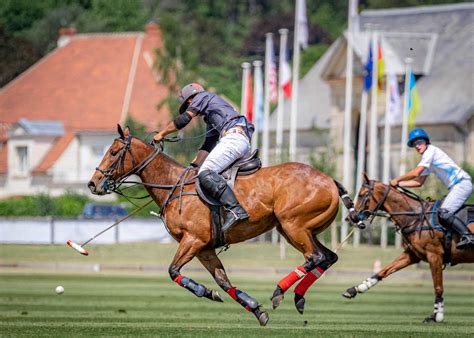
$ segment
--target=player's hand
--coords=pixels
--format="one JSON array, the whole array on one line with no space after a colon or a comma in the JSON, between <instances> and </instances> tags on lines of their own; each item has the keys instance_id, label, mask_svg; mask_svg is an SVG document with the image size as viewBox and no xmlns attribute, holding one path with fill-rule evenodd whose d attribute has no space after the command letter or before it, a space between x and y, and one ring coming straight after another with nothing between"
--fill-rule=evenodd
<instances>
[{"instance_id":1,"label":"player's hand","mask_svg":"<svg viewBox=\"0 0 474 338\"><path fill-rule=\"evenodd\" d=\"M155 143L159 143L164 137L161 133L157 133L156 135L155 133L153 140Z\"/></svg>"},{"instance_id":2,"label":"player's hand","mask_svg":"<svg viewBox=\"0 0 474 338\"><path fill-rule=\"evenodd\" d=\"M397 187L399 183L400 182L396 179L393 179L390 181L390 185L394 187Z\"/></svg>"}]
</instances>

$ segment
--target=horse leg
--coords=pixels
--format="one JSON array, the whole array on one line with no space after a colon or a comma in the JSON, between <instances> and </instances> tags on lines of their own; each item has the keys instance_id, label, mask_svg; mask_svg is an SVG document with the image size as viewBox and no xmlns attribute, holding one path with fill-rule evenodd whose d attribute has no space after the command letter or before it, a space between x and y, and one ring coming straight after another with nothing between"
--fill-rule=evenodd
<instances>
[{"instance_id":1,"label":"horse leg","mask_svg":"<svg viewBox=\"0 0 474 338\"><path fill-rule=\"evenodd\" d=\"M319 248L322 249L327 259L321 263L308 273L297 285L294 290L294 301L297 311L302 315L304 311L305 301L304 295L314 282L320 278L331 266L337 262L338 258L337 254L327 248L323 245L317 240L316 236L313 236L313 238Z\"/></svg>"},{"instance_id":2,"label":"horse leg","mask_svg":"<svg viewBox=\"0 0 474 338\"><path fill-rule=\"evenodd\" d=\"M232 285L227 276L224 268L220 260L217 256L214 250L204 250L197 255L198 258L203 265L210 273L213 277L218 285L231 296L231 297L248 311L253 313L258 320L261 326L265 326L269 319L267 312L263 311L257 301L246 293L238 289Z\"/></svg>"},{"instance_id":3,"label":"horse leg","mask_svg":"<svg viewBox=\"0 0 474 338\"><path fill-rule=\"evenodd\" d=\"M205 286L191 279L180 274L181 268L193 258L206 244L191 237L183 237L180 243L172 262L169 267L169 274L172 280L198 297L204 297L214 301L223 302L223 300L217 292L209 289Z\"/></svg>"},{"instance_id":4,"label":"horse leg","mask_svg":"<svg viewBox=\"0 0 474 338\"><path fill-rule=\"evenodd\" d=\"M442 322L444 319L444 310L443 289L443 271L442 267L443 263L442 254L433 252L427 252L427 259L430 266L433 282L435 293L435 300L433 314L424 319L424 322Z\"/></svg>"},{"instance_id":5,"label":"horse leg","mask_svg":"<svg viewBox=\"0 0 474 338\"><path fill-rule=\"evenodd\" d=\"M360 284L347 289L342 295L347 298L353 298L359 293L364 293L383 279L387 277L393 273L402 269L412 264L419 262L420 260L417 256L407 251L402 252L395 260L385 267L379 272L372 276L368 278Z\"/></svg>"},{"instance_id":6,"label":"horse leg","mask_svg":"<svg viewBox=\"0 0 474 338\"><path fill-rule=\"evenodd\" d=\"M271 298L273 309L276 309L280 304L284 297L284 293L294 284L299 280L308 275L308 273L315 269L328 259L324 253L323 250L318 248L315 243L310 232L304 229L296 233L291 234L291 237L287 232L285 236L294 247L304 254L306 260L304 264L299 266L293 271L282 279L279 282Z\"/></svg>"}]
</instances>

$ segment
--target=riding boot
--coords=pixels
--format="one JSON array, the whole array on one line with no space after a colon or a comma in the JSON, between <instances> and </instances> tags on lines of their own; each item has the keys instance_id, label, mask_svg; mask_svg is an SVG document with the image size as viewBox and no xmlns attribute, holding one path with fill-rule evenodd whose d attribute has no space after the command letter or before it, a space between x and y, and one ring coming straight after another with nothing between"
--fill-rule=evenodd
<instances>
[{"instance_id":1,"label":"riding boot","mask_svg":"<svg viewBox=\"0 0 474 338\"><path fill-rule=\"evenodd\" d=\"M453 215L452 217L451 224L452 228L461 235L460 241L458 243L456 247L461 250L466 250L474 246L474 234L472 234L462 220L461 220L457 217Z\"/></svg>"},{"instance_id":2,"label":"riding boot","mask_svg":"<svg viewBox=\"0 0 474 338\"><path fill-rule=\"evenodd\" d=\"M227 212L224 223L221 230L225 231L238 222L246 220L249 217L247 213L241 206L237 200L235 195L232 190L218 173L210 170L203 170L198 176L199 181L203 188L208 192L223 205Z\"/></svg>"},{"instance_id":3,"label":"riding boot","mask_svg":"<svg viewBox=\"0 0 474 338\"><path fill-rule=\"evenodd\" d=\"M228 185L220 197L220 201L224 207L227 211L227 215L226 215L224 223L221 230L225 231L230 228L235 224L242 221L247 220L249 216L245 209L240 205L234 193Z\"/></svg>"}]
</instances>

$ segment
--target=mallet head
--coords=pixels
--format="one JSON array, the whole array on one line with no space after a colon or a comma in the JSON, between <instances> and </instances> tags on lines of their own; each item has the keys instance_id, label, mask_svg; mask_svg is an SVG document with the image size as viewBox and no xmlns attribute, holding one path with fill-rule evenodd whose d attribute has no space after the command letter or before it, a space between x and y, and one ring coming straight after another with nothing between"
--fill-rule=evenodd
<instances>
[{"instance_id":1,"label":"mallet head","mask_svg":"<svg viewBox=\"0 0 474 338\"><path fill-rule=\"evenodd\" d=\"M71 240L68 240L67 243L68 245L83 255L88 256L88 251L83 248L83 247L76 243Z\"/></svg>"}]
</instances>

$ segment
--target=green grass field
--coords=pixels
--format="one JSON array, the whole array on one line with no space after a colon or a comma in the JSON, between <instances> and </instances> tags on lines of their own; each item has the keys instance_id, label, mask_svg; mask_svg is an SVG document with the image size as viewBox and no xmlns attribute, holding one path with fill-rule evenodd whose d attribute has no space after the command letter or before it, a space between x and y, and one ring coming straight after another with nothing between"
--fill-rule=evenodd
<instances>
[{"instance_id":1,"label":"green grass field","mask_svg":"<svg viewBox=\"0 0 474 338\"><path fill-rule=\"evenodd\" d=\"M166 271L160 272L129 271L125 272L74 272L4 268L0 273L0 336L134 336L138 335L207 337L214 336L266 337L277 336L377 336L381 337L418 336L474 336L474 282L448 279L445 283L445 323L423 324L422 319L431 313L434 299L431 281L426 279L389 278L365 294L349 301L340 296L346 288L362 281L359 277L341 277L336 274L322 277L307 294L306 311L302 317L293 306L293 296L290 291L278 310L272 310L270 298L276 283L283 275L276 273L255 274L254 270L237 272L242 267L287 267L288 271L301 262L300 256L289 250L287 260L279 261L277 248L267 245L241 244L222 254L224 264L234 270L228 274L234 284L260 301L269 314L270 320L266 327L260 327L256 319L224 293L225 303L217 303L204 299L199 299L169 280ZM154 264L166 266L174 252L175 245L140 244L123 246L91 246L91 257L82 257L70 249L59 246L0 246L1 263L26 262L56 262L116 264L122 263L130 266L138 264ZM362 247L358 249L344 248L334 269L339 271L370 270L373 258L380 258L385 265L398 251ZM214 289L219 289L209 275L199 271L182 269L184 274ZM472 275L471 265L446 273ZM57 285L64 285L66 292L62 295L56 295L54 290Z\"/></svg>"}]
</instances>

